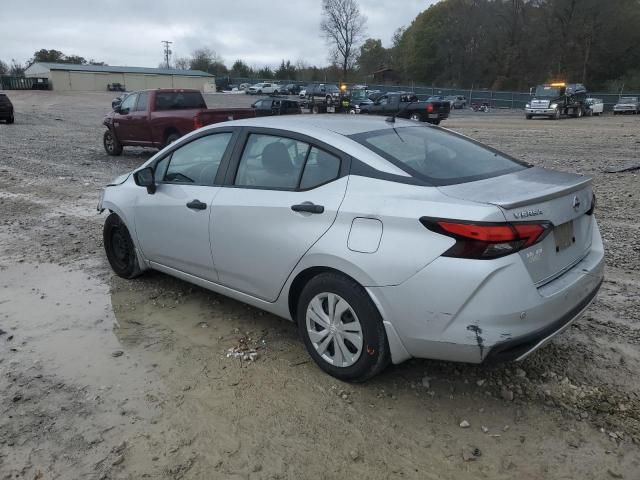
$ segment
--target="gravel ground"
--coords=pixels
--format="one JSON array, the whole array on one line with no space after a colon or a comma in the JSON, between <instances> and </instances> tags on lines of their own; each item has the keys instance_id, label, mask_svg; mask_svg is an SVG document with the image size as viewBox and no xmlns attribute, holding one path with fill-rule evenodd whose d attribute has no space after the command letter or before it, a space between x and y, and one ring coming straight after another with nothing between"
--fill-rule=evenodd
<instances>
[{"instance_id":1,"label":"gravel ground","mask_svg":"<svg viewBox=\"0 0 640 480\"><path fill-rule=\"evenodd\" d=\"M412 479L573 479L640 478L640 303L640 229L635 215L640 206L638 172L604 174L605 169L637 162L640 149L640 117L607 117L557 121L524 121L522 114L455 112L445 125L535 164L594 176L598 200L597 215L606 244L607 277L597 300L579 322L524 362L490 367L417 360L394 366L364 385L345 385L325 375L310 362L292 324L216 294L155 272L129 282L113 276L102 251L101 226L105 218L94 211L101 187L113 177L137 167L154 152L127 148L123 157L108 157L101 146L101 121L112 96L104 93L9 92L16 109L16 125L0 125L0 478L199 479L407 478ZM209 95L209 106L246 106L255 98L239 95ZM250 362L226 357L227 349L246 345L258 349L258 360Z\"/></svg>"}]
</instances>

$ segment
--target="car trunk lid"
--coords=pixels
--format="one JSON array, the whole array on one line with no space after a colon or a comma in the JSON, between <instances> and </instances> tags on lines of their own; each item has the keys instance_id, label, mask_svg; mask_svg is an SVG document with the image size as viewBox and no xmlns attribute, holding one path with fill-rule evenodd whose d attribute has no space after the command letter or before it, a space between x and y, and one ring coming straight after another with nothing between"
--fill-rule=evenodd
<instances>
[{"instance_id":1,"label":"car trunk lid","mask_svg":"<svg viewBox=\"0 0 640 480\"><path fill-rule=\"evenodd\" d=\"M508 222L550 222L553 226L552 231L539 243L519 252L535 284L541 285L555 278L583 258L591 246L592 220L591 216L593 197L591 178L569 173L557 172L537 167L533 167L513 173L474 182L438 187L445 195L474 202L492 204L500 208Z\"/></svg>"}]
</instances>

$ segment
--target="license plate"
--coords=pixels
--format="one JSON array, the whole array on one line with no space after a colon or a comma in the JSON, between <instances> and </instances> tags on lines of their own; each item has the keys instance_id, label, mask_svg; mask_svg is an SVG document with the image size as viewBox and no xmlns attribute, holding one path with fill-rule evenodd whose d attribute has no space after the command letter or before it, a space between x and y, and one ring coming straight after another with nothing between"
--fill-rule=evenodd
<instances>
[{"instance_id":1,"label":"license plate","mask_svg":"<svg viewBox=\"0 0 640 480\"><path fill-rule=\"evenodd\" d=\"M428 118L434 119L437 119L439 115L437 114L430 114L429 113Z\"/></svg>"},{"instance_id":2,"label":"license plate","mask_svg":"<svg viewBox=\"0 0 640 480\"><path fill-rule=\"evenodd\" d=\"M554 228L554 234L556 246L556 251L561 251L571 246L574 242L574 233L573 222L571 221L560 225Z\"/></svg>"},{"instance_id":3,"label":"license plate","mask_svg":"<svg viewBox=\"0 0 640 480\"><path fill-rule=\"evenodd\" d=\"M328 106L327 108L327 112L330 113L335 113L335 107L333 106Z\"/></svg>"}]
</instances>

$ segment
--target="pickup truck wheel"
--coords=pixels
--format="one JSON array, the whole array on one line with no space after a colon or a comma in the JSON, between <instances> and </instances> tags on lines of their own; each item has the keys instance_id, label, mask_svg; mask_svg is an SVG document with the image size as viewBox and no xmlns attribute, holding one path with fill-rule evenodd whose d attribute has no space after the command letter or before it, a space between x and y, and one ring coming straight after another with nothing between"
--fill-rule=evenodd
<instances>
[{"instance_id":1,"label":"pickup truck wheel","mask_svg":"<svg viewBox=\"0 0 640 480\"><path fill-rule=\"evenodd\" d=\"M174 132L167 136L166 141L164 145L165 147L171 144L176 141L180 138L180 135L178 133Z\"/></svg>"},{"instance_id":2,"label":"pickup truck wheel","mask_svg":"<svg viewBox=\"0 0 640 480\"><path fill-rule=\"evenodd\" d=\"M357 113L355 108L350 108L348 111L349 114L355 115Z\"/></svg>"},{"instance_id":3,"label":"pickup truck wheel","mask_svg":"<svg viewBox=\"0 0 640 480\"><path fill-rule=\"evenodd\" d=\"M559 108L556 108L554 114L552 118L555 120L559 120L561 115L560 110Z\"/></svg>"},{"instance_id":4,"label":"pickup truck wheel","mask_svg":"<svg viewBox=\"0 0 640 480\"><path fill-rule=\"evenodd\" d=\"M14 115L13 115L7 119L6 122L8 124L13 124L15 120Z\"/></svg>"},{"instance_id":5,"label":"pickup truck wheel","mask_svg":"<svg viewBox=\"0 0 640 480\"><path fill-rule=\"evenodd\" d=\"M106 153L111 156L118 156L122 154L123 148L121 144L111 130L107 130L104 134L103 139L103 143Z\"/></svg>"},{"instance_id":6,"label":"pickup truck wheel","mask_svg":"<svg viewBox=\"0 0 640 480\"><path fill-rule=\"evenodd\" d=\"M319 112L319 108L318 105L316 105L314 104L311 109L311 113L316 114L320 113Z\"/></svg>"},{"instance_id":7,"label":"pickup truck wheel","mask_svg":"<svg viewBox=\"0 0 640 480\"><path fill-rule=\"evenodd\" d=\"M410 120L418 121L422 121L422 119L420 115L416 113L414 113L409 116Z\"/></svg>"},{"instance_id":8,"label":"pickup truck wheel","mask_svg":"<svg viewBox=\"0 0 640 480\"><path fill-rule=\"evenodd\" d=\"M527 120L531 120L532 119L532 115L528 114L526 114L525 117Z\"/></svg>"}]
</instances>

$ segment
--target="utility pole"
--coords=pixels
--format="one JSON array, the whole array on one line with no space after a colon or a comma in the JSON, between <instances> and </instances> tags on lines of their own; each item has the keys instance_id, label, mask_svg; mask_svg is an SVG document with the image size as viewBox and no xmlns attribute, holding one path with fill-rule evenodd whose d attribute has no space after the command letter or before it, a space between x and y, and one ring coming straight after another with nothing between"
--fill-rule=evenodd
<instances>
[{"instance_id":1,"label":"utility pole","mask_svg":"<svg viewBox=\"0 0 640 480\"><path fill-rule=\"evenodd\" d=\"M169 59L172 52L168 46L174 42L164 40L160 42L164 44L164 55L166 68L168 69L170 68Z\"/></svg>"}]
</instances>

